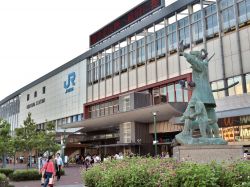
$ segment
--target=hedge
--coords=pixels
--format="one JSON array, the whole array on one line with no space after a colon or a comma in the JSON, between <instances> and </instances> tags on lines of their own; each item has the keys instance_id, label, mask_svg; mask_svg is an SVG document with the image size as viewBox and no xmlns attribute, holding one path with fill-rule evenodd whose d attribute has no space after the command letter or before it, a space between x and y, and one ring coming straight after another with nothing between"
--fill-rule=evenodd
<instances>
[{"instance_id":1,"label":"hedge","mask_svg":"<svg viewBox=\"0 0 250 187\"><path fill-rule=\"evenodd\" d=\"M218 164L219 163L201 164L184 162L180 162L170 159L137 158L129 158L122 160L116 160L99 164L88 170L82 172L83 180L88 187L128 187L205 187L236 187L241 186L245 187L250 186L250 161L241 161L229 164L224 163Z\"/></svg>"},{"instance_id":2,"label":"hedge","mask_svg":"<svg viewBox=\"0 0 250 187\"><path fill-rule=\"evenodd\" d=\"M9 183L9 182L5 174L0 173L0 187L8 187Z\"/></svg>"},{"instance_id":3,"label":"hedge","mask_svg":"<svg viewBox=\"0 0 250 187\"><path fill-rule=\"evenodd\" d=\"M14 169L4 168L0 168L0 173L4 174L8 177L10 174L14 172Z\"/></svg>"},{"instance_id":4,"label":"hedge","mask_svg":"<svg viewBox=\"0 0 250 187\"><path fill-rule=\"evenodd\" d=\"M30 170L17 170L13 172L13 173L9 175L10 179L14 181L23 181L36 180L40 180L41 178L41 174L39 174L38 170L32 169L28 169Z\"/></svg>"},{"instance_id":5,"label":"hedge","mask_svg":"<svg viewBox=\"0 0 250 187\"><path fill-rule=\"evenodd\" d=\"M10 174L9 177L12 181L23 181L36 180L40 180L41 178L41 174L37 171L39 170L33 169L26 170L22 169L24 170L17 170ZM65 175L65 171L63 170L61 170L61 175Z\"/></svg>"}]
</instances>

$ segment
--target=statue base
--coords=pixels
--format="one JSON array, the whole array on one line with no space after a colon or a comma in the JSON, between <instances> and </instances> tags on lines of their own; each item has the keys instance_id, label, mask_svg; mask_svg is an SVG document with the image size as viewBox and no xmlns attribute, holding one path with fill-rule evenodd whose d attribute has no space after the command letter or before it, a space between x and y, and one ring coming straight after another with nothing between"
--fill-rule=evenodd
<instances>
[{"instance_id":1,"label":"statue base","mask_svg":"<svg viewBox=\"0 0 250 187\"><path fill-rule=\"evenodd\" d=\"M174 158L178 161L188 161L200 163L209 163L213 161L220 162L232 162L241 159L243 159L243 148L242 146L222 145L189 145L185 146L178 146L174 147L173 152L173 158Z\"/></svg>"},{"instance_id":2,"label":"statue base","mask_svg":"<svg viewBox=\"0 0 250 187\"><path fill-rule=\"evenodd\" d=\"M179 133L179 134L175 136L176 141L182 145L227 145L227 141L223 140L225 139L219 138L203 138L205 137L194 138L190 136L186 136L181 133Z\"/></svg>"}]
</instances>

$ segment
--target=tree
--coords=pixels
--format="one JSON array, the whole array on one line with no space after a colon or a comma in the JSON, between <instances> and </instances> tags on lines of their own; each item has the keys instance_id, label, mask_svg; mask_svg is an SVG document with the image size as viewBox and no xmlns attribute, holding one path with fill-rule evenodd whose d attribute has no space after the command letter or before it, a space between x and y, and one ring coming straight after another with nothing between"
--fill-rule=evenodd
<instances>
[{"instance_id":1,"label":"tree","mask_svg":"<svg viewBox=\"0 0 250 187\"><path fill-rule=\"evenodd\" d=\"M51 122L46 122L45 127L45 129L37 129L37 125L31 117L31 113L29 113L24 123L23 127L16 129L16 135L15 140L18 144L18 148L21 150L30 152L29 153L29 164L31 167L31 155L32 151L36 151L37 155L41 153L43 154L47 151L50 153L54 153L60 149L60 145L56 142L56 137L55 124Z\"/></svg>"},{"instance_id":2,"label":"tree","mask_svg":"<svg viewBox=\"0 0 250 187\"><path fill-rule=\"evenodd\" d=\"M0 153L2 157L2 164L3 162L2 166L3 168L6 167L6 156L10 151L11 147L10 144L11 140L10 131L10 126L11 126L7 121L0 118Z\"/></svg>"},{"instance_id":3,"label":"tree","mask_svg":"<svg viewBox=\"0 0 250 187\"><path fill-rule=\"evenodd\" d=\"M36 123L34 121L31 117L31 113L29 113L25 121L24 119L24 122L23 127L16 129L16 136L19 141L21 149L28 152L29 154L29 165L31 168L32 160L32 150L36 149L37 146L39 142L38 141L38 136Z\"/></svg>"},{"instance_id":4,"label":"tree","mask_svg":"<svg viewBox=\"0 0 250 187\"><path fill-rule=\"evenodd\" d=\"M39 131L37 140L38 140L39 143L37 148L38 152L43 153L47 151L50 153L55 153L60 149L60 145L56 142L56 137L55 124L51 122L46 122L45 125L45 129L40 131Z\"/></svg>"}]
</instances>

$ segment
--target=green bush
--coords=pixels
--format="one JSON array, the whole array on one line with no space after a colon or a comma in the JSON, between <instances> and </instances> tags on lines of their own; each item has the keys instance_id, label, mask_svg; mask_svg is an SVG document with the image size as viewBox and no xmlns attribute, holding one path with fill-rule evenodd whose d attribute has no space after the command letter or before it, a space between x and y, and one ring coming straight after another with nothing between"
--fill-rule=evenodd
<instances>
[{"instance_id":1,"label":"green bush","mask_svg":"<svg viewBox=\"0 0 250 187\"><path fill-rule=\"evenodd\" d=\"M17 170L12 173L9 174L9 178L13 181L23 181L36 180L40 180L41 178L41 174L39 174L39 172L35 169L31 169L27 170ZM62 168L61 173L62 176L65 175L65 169L64 171Z\"/></svg>"},{"instance_id":2,"label":"green bush","mask_svg":"<svg viewBox=\"0 0 250 187\"><path fill-rule=\"evenodd\" d=\"M237 187L241 186L245 187L250 186L250 161L241 161L230 164L223 163L219 164L217 163L201 164L182 162L177 162L171 159L136 158L128 158L123 160L116 160L99 164L86 171L82 171L83 180L88 187L128 187L221 187Z\"/></svg>"},{"instance_id":3,"label":"green bush","mask_svg":"<svg viewBox=\"0 0 250 187\"><path fill-rule=\"evenodd\" d=\"M9 182L5 174L1 174L0 172L0 186L3 187L8 187Z\"/></svg>"},{"instance_id":4,"label":"green bush","mask_svg":"<svg viewBox=\"0 0 250 187\"><path fill-rule=\"evenodd\" d=\"M21 181L36 180L40 180L41 178L41 174L38 174L40 173L36 170L34 169L31 169L27 170L17 170L13 172L13 173L9 175L10 179L14 181Z\"/></svg>"},{"instance_id":5,"label":"green bush","mask_svg":"<svg viewBox=\"0 0 250 187\"><path fill-rule=\"evenodd\" d=\"M4 168L0 168L0 173L4 174L8 177L10 174L14 172L14 169Z\"/></svg>"}]
</instances>

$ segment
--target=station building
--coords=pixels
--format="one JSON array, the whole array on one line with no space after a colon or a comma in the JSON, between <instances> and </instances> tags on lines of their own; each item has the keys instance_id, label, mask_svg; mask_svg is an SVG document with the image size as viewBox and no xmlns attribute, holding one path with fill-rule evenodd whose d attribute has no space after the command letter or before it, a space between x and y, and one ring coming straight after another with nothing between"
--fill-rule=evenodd
<instances>
[{"instance_id":1,"label":"station building","mask_svg":"<svg viewBox=\"0 0 250 187\"><path fill-rule=\"evenodd\" d=\"M221 136L233 145L239 145L250 146L250 26L250 0L177 0L170 4L161 0L146 0L89 36L90 49L64 65L8 96L0 102L0 116L12 123L12 132L16 128L21 126L29 111L40 129L42 129L46 121L54 121L59 135L68 134L66 149L69 155L77 149L81 154L88 153L94 153L113 154L121 151L126 153L133 152L147 153L152 152L153 140L157 138L159 151L170 151L170 145L175 135L182 130L182 125L174 124L171 119L180 116L184 111L191 96L191 91L182 88L178 81L183 80L187 82L192 81L192 70L184 58L179 56L178 43L183 40L186 51L206 49L211 59L209 63L209 79L213 90L219 90L225 88L234 83L239 82L236 86L222 91L214 92L217 106L216 110L219 121Z\"/></svg>"}]
</instances>

